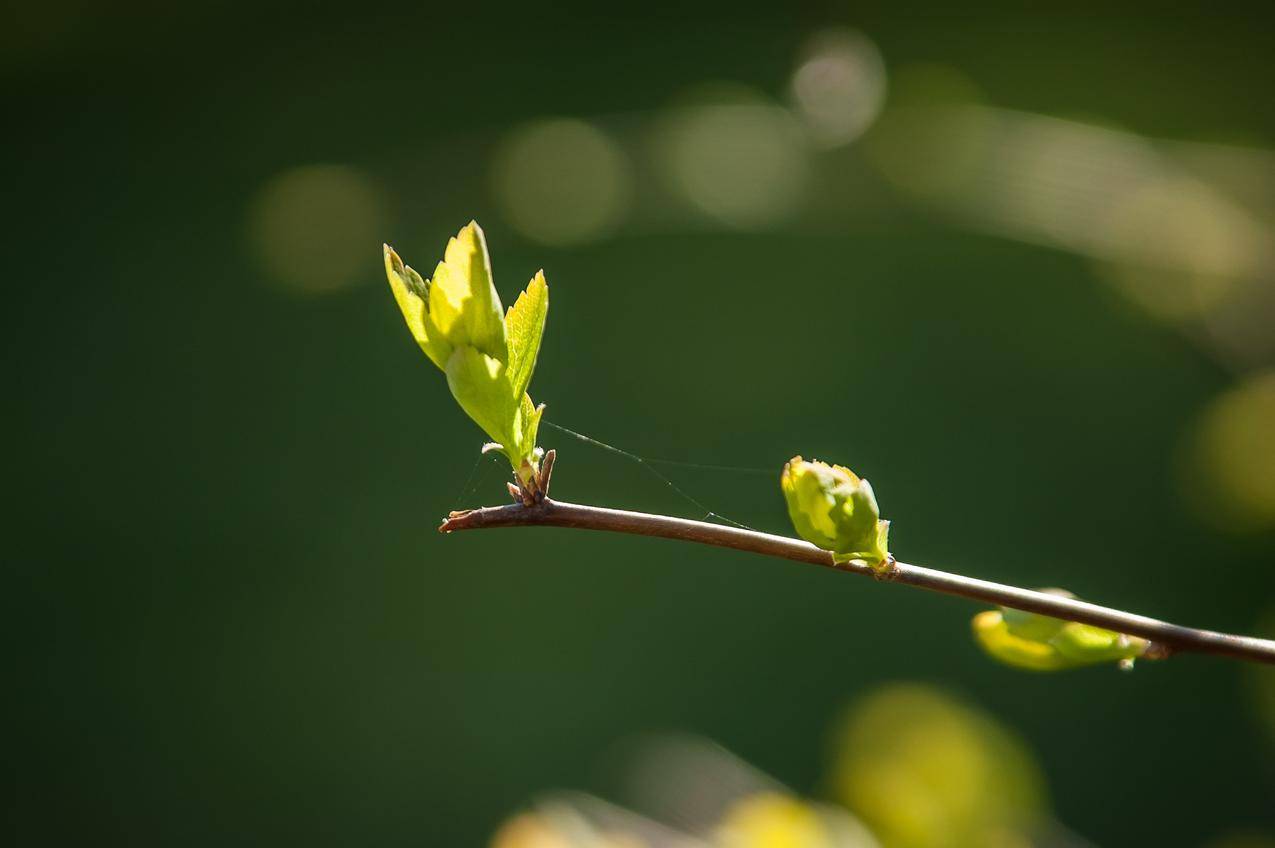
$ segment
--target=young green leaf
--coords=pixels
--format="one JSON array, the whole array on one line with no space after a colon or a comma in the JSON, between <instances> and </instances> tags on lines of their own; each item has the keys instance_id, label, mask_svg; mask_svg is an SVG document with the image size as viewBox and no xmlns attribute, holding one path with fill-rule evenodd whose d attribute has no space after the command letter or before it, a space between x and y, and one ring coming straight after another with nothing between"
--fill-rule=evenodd
<instances>
[{"instance_id":1,"label":"young green leaf","mask_svg":"<svg viewBox=\"0 0 1275 848\"><path fill-rule=\"evenodd\" d=\"M1021 669L1037 671L1053 671L1070 667L1054 646L1047 641L1040 641L1019 636L1011 632L1000 611L990 610L975 616L972 622L973 631L977 640L986 653L1005 664Z\"/></svg>"},{"instance_id":2,"label":"young green leaf","mask_svg":"<svg viewBox=\"0 0 1275 848\"><path fill-rule=\"evenodd\" d=\"M1141 656L1148 646L1147 641L1136 637L1131 637L1098 627L1075 622L1068 622L1061 628L1060 633L1051 641L1061 656L1078 665L1084 665L1131 660Z\"/></svg>"},{"instance_id":3,"label":"young green leaf","mask_svg":"<svg viewBox=\"0 0 1275 848\"><path fill-rule=\"evenodd\" d=\"M536 436L544 406L537 407L526 393L536 362L548 307L548 289L542 272L537 274L505 317L493 283L485 239L479 226L473 221L448 242L443 261L438 264L431 281L423 279L388 246L383 247L386 275L412 336L434 364L445 372L450 390L463 410L482 428L508 458L520 481L526 486L537 469Z\"/></svg>"},{"instance_id":4,"label":"young green leaf","mask_svg":"<svg viewBox=\"0 0 1275 848\"><path fill-rule=\"evenodd\" d=\"M877 569L888 564L888 522L880 519L879 510L871 485L846 468L817 461L806 462L798 455L786 464L781 475L781 486L795 530L803 538L821 548L831 551L837 561L862 560Z\"/></svg>"},{"instance_id":5,"label":"young green leaf","mask_svg":"<svg viewBox=\"0 0 1275 848\"><path fill-rule=\"evenodd\" d=\"M545 407L544 403L536 406L529 395L523 393L518 415L518 427L519 439L518 446L519 456L531 456L535 451L539 424Z\"/></svg>"},{"instance_id":6,"label":"young green leaf","mask_svg":"<svg viewBox=\"0 0 1275 848\"><path fill-rule=\"evenodd\" d=\"M508 355L501 303L493 284L485 239L477 223L472 221L447 244L444 262L439 263L429 287L429 311L452 346L470 346L489 356L505 362Z\"/></svg>"},{"instance_id":7,"label":"young green leaf","mask_svg":"<svg viewBox=\"0 0 1275 848\"><path fill-rule=\"evenodd\" d=\"M429 286L414 270L404 264L396 252L387 245L383 245L384 262L387 277L393 293L413 337L424 352L440 369L444 369L451 354L452 347L430 315L428 304Z\"/></svg>"},{"instance_id":8,"label":"young green leaf","mask_svg":"<svg viewBox=\"0 0 1275 848\"><path fill-rule=\"evenodd\" d=\"M1013 609L1003 608L980 613L973 619L972 626L976 639L985 652L997 660L1018 668L1037 671L1054 671L1112 662L1131 661L1144 653L1149 644L1146 640L1083 624ZM1064 590L1048 589L1043 591L1068 597L1073 596Z\"/></svg>"},{"instance_id":9,"label":"young green leaf","mask_svg":"<svg viewBox=\"0 0 1275 848\"><path fill-rule=\"evenodd\" d=\"M510 389L507 373L502 362L471 347L458 347L449 359L446 370L448 385L460 406L493 440L501 444L512 461L517 459L522 432L515 424L519 406Z\"/></svg>"},{"instance_id":10,"label":"young green leaf","mask_svg":"<svg viewBox=\"0 0 1275 848\"><path fill-rule=\"evenodd\" d=\"M515 395L522 395L529 384L534 371L548 310L548 289L542 271L538 271L506 315L505 321L508 344L508 363L511 384Z\"/></svg>"}]
</instances>

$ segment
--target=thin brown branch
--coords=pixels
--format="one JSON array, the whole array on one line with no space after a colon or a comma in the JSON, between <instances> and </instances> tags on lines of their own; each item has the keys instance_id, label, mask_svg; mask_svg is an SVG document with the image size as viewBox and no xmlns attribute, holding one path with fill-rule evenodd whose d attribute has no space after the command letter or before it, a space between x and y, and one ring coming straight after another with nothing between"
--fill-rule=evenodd
<instances>
[{"instance_id":1,"label":"thin brown branch","mask_svg":"<svg viewBox=\"0 0 1275 848\"><path fill-rule=\"evenodd\" d=\"M873 577L886 582L905 584L988 603L1087 624L1153 641L1152 655L1185 652L1209 653L1275 665L1275 641L1190 628L1061 596L1006 585L899 562L884 576L863 564L834 562L830 553L803 541L749 530L660 515L573 504L546 499L532 506L517 504L452 513L439 529L443 532L500 527L531 526L569 527L667 538L736 549Z\"/></svg>"}]
</instances>

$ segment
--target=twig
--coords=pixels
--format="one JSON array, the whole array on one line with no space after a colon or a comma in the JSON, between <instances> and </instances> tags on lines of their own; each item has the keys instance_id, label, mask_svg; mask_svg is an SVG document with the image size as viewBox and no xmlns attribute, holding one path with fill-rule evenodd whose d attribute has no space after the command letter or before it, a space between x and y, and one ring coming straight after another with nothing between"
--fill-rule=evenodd
<instances>
[{"instance_id":1,"label":"twig","mask_svg":"<svg viewBox=\"0 0 1275 848\"><path fill-rule=\"evenodd\" d=\"M667 538L736 549L873 577L885 582L906 584L997 605L1088 624L1152 641L1147 657L1162 657L1175 652L1202 652L1275 665L1275 641L1190 628L1057 595L1024 589L899 562L883 574L862 563L836 563L828 552L800 540L758 532L667 516L573 504L545 499L533 505L514 504L452 513L439 528L441 532L516 526L547 526L579 528Z\"/></svg>"}]
</instances>

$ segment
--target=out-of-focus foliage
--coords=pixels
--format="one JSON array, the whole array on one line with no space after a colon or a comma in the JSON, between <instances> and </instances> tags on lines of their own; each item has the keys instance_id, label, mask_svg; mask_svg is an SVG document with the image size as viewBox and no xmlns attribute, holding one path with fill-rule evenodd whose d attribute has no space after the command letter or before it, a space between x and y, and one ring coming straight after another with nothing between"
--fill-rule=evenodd
<instances>
[{"instance_id":1,"label":"out-of-focus foliage","mask_svg":"<svg viewBox=\"0 0 1275 848\"><path fill-rule=\"evenodd\" d=\"M1250 685L1250 694L1259 723L1266 735L1267 744L1275 748L1275 667L1254 664L1246 670ZM1275 606L1262 617L1255 629L1257 635L1267 638L1275 638Z\"/></svg>"},{"instance_id":2,"label":"out-of-focus foliage","mask_svg":"<svg viewBox=\"0 0 1275 848\"><path fill-rule=\"evenodd\" d=\"M1275 848L1275 835L1257 830L1245 829L1229 831L1207 841L1201 848Z\"/></svg>"},{"instance_id":3,"label":"out-of-focus foliage","mask_svg":"<svg viewBox=\"0 0 1275 848\"><path fill-rule=\"evenodd\" d=\"M538 272L502 319L501 304L492 279L491 266L484 235L477 223L472 221L447 243L444 260L437 265L432 280L426 280L385 244L384 249L385 273L412 335L426 355L446 374L448 385L460 406L496 443L492 446L505 454L522 482L526 483L536 469L536 436L544 405L536 407L526 392L535 367L548 308L548 289L542 272Z\"/></svg>"},{"instance_id":4,"label":"out-of-focus foliage","mask_svg":"<svg viewBox=\"0 0 1275 848\"><path fill-rule=\"evenodd\" d=\"M490 848L644 848L648 845L633 833L599 830L577 816L537 812L520 813L502 825L490 841Z\"/></svg>"},{"instance_id":5,"label":"out-of-focus foliage","mask_svg":"<svg viewBox=\"0 0 1275 848\"><path fill-rule=\"evenodd\" d=\"M640 748L633 770L637 802L663 813L669 828L592 797L575 795L537 804L534 812L515 815L495 833L492 848L609 848L616 845L687 846L722 848L1002 848L1046 844L1064 829L1050 817L1046 789L1033 751L1011 731L989 715L939 689L911 682L885 686L852 705L834 731L827 785L837 806L805 800L718 746L691 738L652 739Z\"/></svg>"},{"instance_id":6,"label":"out-of-focus foliage","mask_svg":"<svg viewBox=\"0 0 1275 848\"><path fill-rule=\"evenodd\" d=\"M1084 624L1003 607L998 610L989 610L976 615L972 621L973 632L979 645L992 657L1014 667L1037 671L1052 671L1113 662L1130 662L1145 652L1149 644L1147 640ZM1049 593L1072 597L1071 593L1055 589L1046 589Z\"/></svg>"},{"instance_id":7,"label":"out-of-focus foliage","mask_svg":"<svg viewBox=\"0 0 1275 848\"><path fill-rule=\"evenodd\" d=\"M772 792L768 792L743 798L729 810L717 830L715 844L723 848L830 848L834 842L818 812L813 806L796 798Z\"/></svg>"},{"instance_id":8,"label":"out-of-focus foliage","mask_svg":"<svg viewBox=\"0 0 1275 848\"><path fill-rule=\"evenodd\" d=\"M1201 413L1186 445L1186 453L1179 465L1181 471L1179 483L1186 501L1198 516L1211 524L1233 531L1257 531L1275 526L1275 369L1248 377L1210 402Z\"/></svg>"},{"instance_id":9,"label":"out-of-focus foliage","mask_svg":"<svg viewBox=\"0 0 1275 848\"><path fill-rule=\"evenodd\" d=\"M594 796L577 792L557 792L541 797L529 810L516 814L499 827L489 843L490 848L709 848L705 841Z\"/></svg>"},{"instance_id":10,"label":"out-of-focus foliage","mask_svg":"<svg viewBox=\"0 0 1275 848\"><path fill-rule=\"evenodd\" d=\"M565 835L558 833L551 823L533 813L520 813L502 824L490 840L490 848L571 848L572 844Z\"/></svg>"},{"instance_id":11,"label":"out-of-focus foliage","mask_svg":"<svg viewBox=\"0 0 1275 848\"><path fill-rule=\"evenodd\" d=\"M1021 739L981 711L937 689L916 684L900 684L877 691L852 707L836 732L830 787L834 796L861 818L887 848L973 848L1006 844L1012 835L1030 833L1049 819L1045 782L1029 748Z\"/></svg>"},{"instance_id":12,"label":"out-of-focus foliage","mask_svg":"<svg viewBox=\"0 0 1275 848\"><path fill-rule=\"evenodd\" d=\"M787 503L790 518L798 534L816 546L831 551L837 561L861 560L874 567L879 567L886 563L889 522L882 520L872 487L866 479L861 479L847 468L818 461L805 461L798 455L785 464L781 476L781 487Z\"/></svg>"}]
</instances>

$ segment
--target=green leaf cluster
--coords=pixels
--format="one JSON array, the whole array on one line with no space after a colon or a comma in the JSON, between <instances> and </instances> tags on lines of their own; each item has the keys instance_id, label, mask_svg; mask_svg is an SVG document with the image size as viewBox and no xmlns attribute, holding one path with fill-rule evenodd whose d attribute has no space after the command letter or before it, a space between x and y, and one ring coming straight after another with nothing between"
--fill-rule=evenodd
<instances>
[{"instance_id":1,"label":"green leaf cluster","mask_svg":"<svg viewBox=\"0 0 1275 848\"><path fill-rule=\"evenodd\" d=\"M1032 671L1054 671L1112 662L1129 662L1142 655L1149 645L1147 640L1088 625L1008 608L982 612L973 619L972 625L976 640L988 655L1008 665ZM1043 591L1068 597L1072 596L1063 590L1052 589Z\"/></svg>"},{"instance_id":2,"label":"green leaf cluster","mask_svg":"<svg viewBox=\"0 0 1275 848\"><path fill-rule=\"evenodd\" d=\"M882 520L872 487L866 479L861 479L847 468L818 461L805 461L798 455L786 464L781 475L781 486L795 530L804 540L833 553L834 559L840 562L860 560L876 568L884 568L889 560L887 547L889 522Z\"/></svg>"},{"instance_id":3,"label":"green leaf cluster","mask_svg":"<svg viewBox=\"0 0 1275 848\"><path fill-rule=\"evenodd\" d=\"M447 243L443 259L429 280L404 263L391 247L384 245L384 262L387 279L412 335L427 357L444 372L451 392L463 410L494 441L490 447L505 454L523 485L536 473L538 462L536 446L538 426L545 406L536 406L526 392L536 364L548 308L548 291L542 270L536 274L506 314L493 283L491 265L483 232L473 220Z\"/></svg>"}]
</instances>

